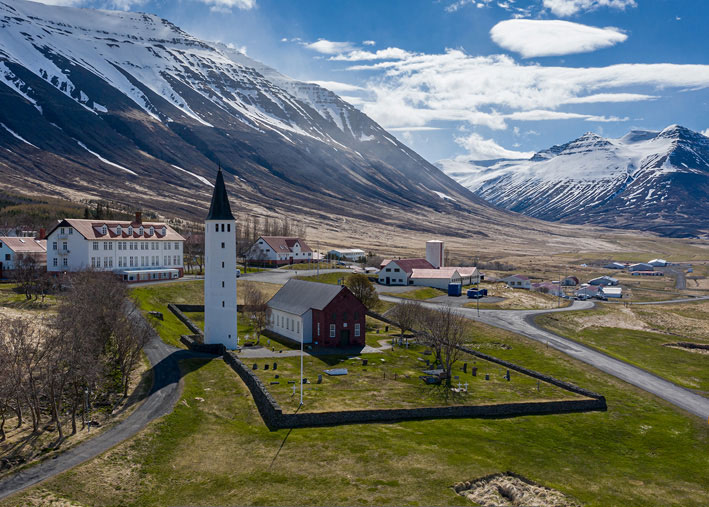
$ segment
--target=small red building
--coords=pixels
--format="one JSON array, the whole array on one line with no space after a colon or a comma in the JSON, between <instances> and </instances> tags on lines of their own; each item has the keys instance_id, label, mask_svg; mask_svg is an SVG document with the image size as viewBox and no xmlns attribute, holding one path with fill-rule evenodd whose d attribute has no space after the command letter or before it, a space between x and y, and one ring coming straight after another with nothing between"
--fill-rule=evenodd
<instances>
[{"instance_id":1,"label":"small red building","mask_svg":"<svg viewBox=\"0 0 709 507\"><path fill-rule=\"evenodd\" d=\"M278 291L268 303L271 313L268 330L291 340L320 347L365 347L365 328L366 308L347 287L342 286L291 279Z\"/></svg>"}]
</instances>

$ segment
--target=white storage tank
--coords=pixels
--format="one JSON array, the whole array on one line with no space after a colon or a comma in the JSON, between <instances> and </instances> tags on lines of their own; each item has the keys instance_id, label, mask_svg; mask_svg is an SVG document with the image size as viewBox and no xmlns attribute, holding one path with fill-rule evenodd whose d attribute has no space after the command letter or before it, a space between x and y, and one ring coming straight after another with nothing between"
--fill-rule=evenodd
<instances>
[{"instance_id":1,"label":"white storage tank","mask_svg":"<svg viewBox=\"0 0 709 507\"><path fill-rule=\"evenodd\" d=\"M437 240L431 240L426 242L426 260L436 268L444 267L444 242Z\"/></svg>"}]
</instances>

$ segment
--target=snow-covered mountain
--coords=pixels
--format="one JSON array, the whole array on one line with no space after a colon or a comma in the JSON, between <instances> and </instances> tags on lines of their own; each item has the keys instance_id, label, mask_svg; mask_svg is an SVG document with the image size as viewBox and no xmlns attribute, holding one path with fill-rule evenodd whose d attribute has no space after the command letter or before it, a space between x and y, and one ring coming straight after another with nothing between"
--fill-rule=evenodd
<instances>
[{"instance_id":1,"label":"snow-covered mountain","mask_svg":"<svg viewBox=\"0 0 709 507\"><path fill-rule=\"evenodd\" d=\"M267 213L311 210L380 221L410 210L484 214L487 205L404 145L356 108L318 85L293 80L223 44L203 42L163 19L147 14L57 7L20 0L0 0L0 186L74 197L101 197L187 215L201 215L219 162L241 206Z\"/></svg>"},{"instance_id":2,"label":"snow-covered mountain","mask_svg":"<svg viewBox=\"0 0 709 507\"><path fill-rule=\"evenodd\" d=\"M660 132L635 130L618 139L607 139L589 132L576 140L536 153L530 160L511 160L475 161L456 159L440 161L436 164L457 181L488 201L503 208L546 220L573 223L588 223L617 227L651 230L667 235L680 237L697 235L709 229L707 199L709 195L709 137L673 124Z\"/></svg>"}]
</instances>

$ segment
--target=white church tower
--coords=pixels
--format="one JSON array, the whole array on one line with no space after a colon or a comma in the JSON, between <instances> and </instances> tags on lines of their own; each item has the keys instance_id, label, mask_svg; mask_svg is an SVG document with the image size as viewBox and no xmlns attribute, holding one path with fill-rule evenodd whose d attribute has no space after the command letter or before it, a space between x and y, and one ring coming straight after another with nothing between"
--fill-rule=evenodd
<instances>
[{"instance_id":1,"label":"white church tower","mask_svg":"<svg viewBox=\"0 0 709 507\"><path fill-rule=\"evenodd\" d=\"M237 333L237 304L236 265L236 222L230 208L222 171L220 166L217 176L208 216L205 222L205 277L204 284L205 328L204 339L206 344L222 344L229 350L235 350L238 344Z\"/></svg>"}]
</instances>

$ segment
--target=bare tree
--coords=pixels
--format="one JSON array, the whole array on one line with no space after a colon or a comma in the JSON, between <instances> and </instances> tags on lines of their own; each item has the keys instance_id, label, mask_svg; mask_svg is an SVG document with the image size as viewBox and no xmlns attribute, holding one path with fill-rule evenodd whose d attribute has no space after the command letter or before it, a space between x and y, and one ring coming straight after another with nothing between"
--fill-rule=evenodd
<instances>
[{"instance_id":1,"label":"bare tree","mask_svg":"<svg viewBox=\"0 0 709 507\"><path fill-rule=\"evenodd\" d=\"M268 304L268 298L265 293L252 284L245 284L243 291L244 297L244 312L248 317L257 336L257 346L260 342L260 338L261 334L266 328L271 317L271 310Z\"/></svg>"},{"instance_id":2,"label":"bare tree","mask_svg":"<svg viewBox=\"0 0 709 507\"><path fill-rule=\"evenodd\" d=\"M401 337L403 340L406 331L414 331L419 321L419 318L422 312L422 305L416 301L405 301L397 305L386 315L401 329Z\"/></svg>"},{"instance_id":3,"label":"bare tree","mask_svg":"<svg viewBox=\"0 0 709 507\"><path fill-rule=\"evenodd\" d=\"M364 304L367 309L370 309L374 307L379 303L379 299L376 290L371 282L366 275L355 273L349 275L345 280L345 284L354 295Z\"/></svg>"},{"instance_id":4,"label":"bare tree","mask_svg":"<svg viewBox=\"0 0 709 507\"><path fill-rule=\"evenodd\" d=\"M453 365L462 354L460 347L464 344L469 328L469 321L461 314L449 306L433 309L426 308L420 314L419 325L423 331L422 336L423 342L432 349L438 363L444 371L443 375L447 385L451 386L451 373Z\"/></svg>"},{"instance_id":5,"label":"bare tree","mask_svg":"<svg viewBox=\"0 0 709 507\"><path fill-rule=\"evenodd\" d=\"M15 280L25 296L28 301L37 295L38 281L40 277L40 269L34 257L27 255L18 255L15 264Z\"/></svg>"},{"instance_id":6,"label":"bare tree","mask_svg":"<svg viewBox=\"0 0 709 507\"><path fill-rule=\"evenodd\" d=\"M378 269L383 261L385 259L381 256L370 253L366 260L366 263L365 263L367 267L374 267Z\"/></svg>"}]
</instances>

